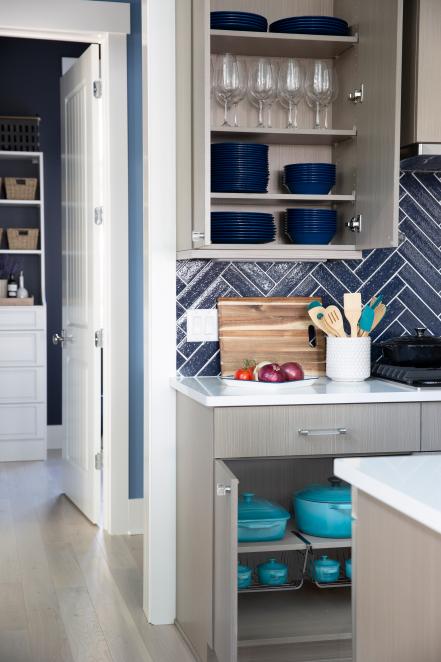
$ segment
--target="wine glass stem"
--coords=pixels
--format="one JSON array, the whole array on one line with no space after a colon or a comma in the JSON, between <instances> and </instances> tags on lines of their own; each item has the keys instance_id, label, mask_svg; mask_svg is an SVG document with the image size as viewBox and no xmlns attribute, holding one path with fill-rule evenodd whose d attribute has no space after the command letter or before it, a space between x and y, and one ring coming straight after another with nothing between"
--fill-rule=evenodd
<instances>
[{"instance_id":1,"label":"wine glass stem","mask_svg":"<svg viewBox=\"0 0 441 662\"><path fill-rule=\"evenodd\" d=\"M316 102L316 107L315 124L315 128L320 128L320 106L319 102Z\"/></svg>"},{"instance_id":2,"label":"wine glass stem","mask_svg":"<svg viewBox=\"0 0 441 662\"><path fill-rule=\"evenodd\" d=\"M262 127L264 126L263 119L263 101L259 101L259 106L258 123L258 127Z\"/></svg>"},{"instance_id":3,"label":"wine glass stem","mask_svg":"<svg viewBox=\"0 0 441 662\"><path fill-rule=\"evenodd\" d=\"M298 106L296 103L294 106L294 128L298 129Z\"/></svg>"},{"instance_id":4,"label":"wine glass stem","mask_svg":"<svg viewBox=\"0 0 441 662\"><path fill-rule=\"evenodd\" d=\"M287 128L293 128L292 111L292 103L290 100L288 108L288 123Z\"/></svg>"},{"instance_id":5,"label":"wine glass stem","mask_svg":"<svg viewBox=\"0 0 441 662\"><path fill-rule=\"evenodd\" d=\"M227 126L229 125L228 118L228 100L225 100L224 103L224 119L222 127L223 126Z\"/></svg>"},{"instance_id":6,"label":"wine glass stem","mask_svg":"<svg viewBox=\"0 0 441 662\"><path fill-rule=\"evenodd\" d=\"M238 108L238 103L234 103L234 126L237 127L239 126L238 119L238 114L237 116Z\"/></svg>"},{"instance_id":7,"label":"wine glass stem","mask_svg":"<svg viewBox=\"0 0 441 662\"><path fill-rule=\"evenodd\" d=\"M328 106L325 107L324 125L325 129L328 129Z\"/></svg>"},{"instance_id":8,"label":"wine glass stem","mask_svg":"<svg viewBox=\"0 0 441 662\"><path fill-rule=\"evenodd\" d=\"M272 128L272 124L271 113L272 106L270 105L268 105L267 116L267 128Z\"/></svg>"}]
</instances>

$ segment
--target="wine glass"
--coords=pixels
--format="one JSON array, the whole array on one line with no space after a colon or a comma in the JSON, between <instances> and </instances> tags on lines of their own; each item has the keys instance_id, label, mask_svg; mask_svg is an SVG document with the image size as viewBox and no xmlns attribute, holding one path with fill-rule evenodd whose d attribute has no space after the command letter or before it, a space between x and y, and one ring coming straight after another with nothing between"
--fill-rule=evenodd
<instances>
[{"instance_id":1,"label":"wine glass","mask_svg":"<svg viewBox=\"0 0 441 662\"><path fill-rule=\"evenodd\" d=\"M310 105L315 108L315 121L314 128L321 128L320 119L320 108L330 104L330 97L332 86L332 69L325 60L315 60L308 71L305 80L305 90L306 98Z\"/></svg>"},{"instance_id":2,"label":"wine glass","mask_svg":"<svg viewBox=\"0 0 441 662\"><path fill-rule=\"evenodd\" d=\"M287 128L297 128L297 121L298 105L304 95L304 70L300 61L296 59L290 58L281 63L279 71L277 89L277 97L282 106L288 109L288 117ZM294 120L293 117L293 106L294 108Z\"/></svg>"},{"instance_id":3,"label":"wine glass","mask_svg":"<svg viewBox=\"0 0 441 662\"><path fill-rule=\"evenodd\" d=\"M246 96L248 88L247 71L246 64L241 60L237 61L238 66L239 82L239 86L237 90L233 95L231 100L233 107L234 112L233 115L233 125L238 128L239 125L237 112L238 108L238 105Z\"/></svg>"},{"instance_id":4,"label":"wine glass","mask_svg":"<svg viewBox=\"0 0 441 662\"><path fill-rule=\"evenodd\" d=\"M265 104L273 101L276 90L276 82L273 65L269 59L265 58L259 58L254 65L249 76L249 94L250 100L253 104L258 106L258 127L264 127L263 114Z\"/></svg>"},{"instance_id":5,"label":"wine glass","mask_svg":"<svg viewBox=\"0 0 441 662\"><path fill-rule=\"evenodd\" d=\"M217 100L224 108L224 118L222 126L231 126L228 120L228 112L231 104L240 87L240 65L236 57L232 54L226 53L219 58L215 79L215 96Z\"/></svg>"},{"instance_id":6,"label":"wine glass","mask_svg":"<svg viewBox=\"0 0 441 662\"><path fill-rule=\"evenodd\" d=\"M336 74L335 68L330 68L331 82L329 93L324 104L325 110L324 121L324 125L325 129L328 129L328 109L330 105L338 96L339 90L337 72Z\"/></svg>"}]
</instances>

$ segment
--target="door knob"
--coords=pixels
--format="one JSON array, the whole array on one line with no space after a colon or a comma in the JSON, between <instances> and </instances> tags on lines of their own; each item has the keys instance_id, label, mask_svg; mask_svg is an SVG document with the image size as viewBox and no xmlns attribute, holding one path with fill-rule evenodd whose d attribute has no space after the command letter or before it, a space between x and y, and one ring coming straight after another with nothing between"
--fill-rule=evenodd
<instances>
[{"instance_id":1,"label":"door knob","mask_svg":"<svg viewBox=\"0 0 441 662\"><path fill-rule=\"evenodd\" d=\"M65 340L64 332L62 330L61 335L57 333L54 333L52 337L52 341L55 346L61 345L62 348Z\"/></svg>"}]
</instances>

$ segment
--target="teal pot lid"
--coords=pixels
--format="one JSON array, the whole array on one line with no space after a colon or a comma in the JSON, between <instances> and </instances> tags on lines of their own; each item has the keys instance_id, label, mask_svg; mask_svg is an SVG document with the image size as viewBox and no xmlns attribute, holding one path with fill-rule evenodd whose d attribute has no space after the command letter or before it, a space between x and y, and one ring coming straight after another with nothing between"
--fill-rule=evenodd
<instances>
[{"instance_id":1,"label":"teal pot lid","mask_svg":"<svg viewBox=\"0 0 441 662\"><path fill-rule=\"evenodd\" d=\"M328 556L324 555L319 559L314 561L314 567L317 569L331 569L336 570L340 565L339 561L332 559L328 558Z\"/></svg>"},{"instance_id":2,"label":"teal pot lid","mask_svg":"<svg viewBox=\"0 0 441 662\"><path fill-rule=\"evenodd\" d=\"M295 494L296 498L313 502L328 503L351 503L351 486L335 478L330 479L331 485L311 485Z\"/></svg>"},{"instance_id":3,"label":"teal pot lid","mask_svg":"<svg viewBox=\"0 0 441 662\"><path fill-rule=\"evenodd\" d=\"M252 493L247 492L239 495L238 510L238 517L239 521L261 520L279 520L283 519L288 520L290 516L289 512L279 505L264 499L258 498Z\"/></svg>"},{"instance_id":4,"label":"teal pot lid","mask_svg":"<svg viewBox=\"0 0 441 662\"><path fill-rule=\"evenodd\" d=\"M275 558L271 558L265 562L258 565L259 570L283 570L283 571L287 570L287 565L283 563L278 562Z\"/></svg>"}]
</instances>

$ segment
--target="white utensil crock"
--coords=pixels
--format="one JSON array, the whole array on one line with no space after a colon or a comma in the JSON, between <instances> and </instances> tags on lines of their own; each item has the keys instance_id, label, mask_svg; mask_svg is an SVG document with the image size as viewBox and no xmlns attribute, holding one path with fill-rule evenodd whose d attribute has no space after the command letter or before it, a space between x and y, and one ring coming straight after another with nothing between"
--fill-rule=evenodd
<instances>
[{"instance_id":1,"label":"white utensil crock","mask_svg":"<svg viewBox=\"0 0 441 662\"><path fill-rule=\"evenodd\" d=\"M8 283L7 279L0 279L0 299L3 298L7 298L7 283Z\"/></svg>"},{"instance_id":2,"label":"white utensil crock","mask_svg":"<svg viewBox=\"0 0 441 662\"><path fill-rule=\"evenodd\" d=\"M358 382L366 380L370 376L371 366L371 341L370 337L351 338L335 337L327 337L326 375L332 380L338 382Z\"/></svg>"}]
</instances>

